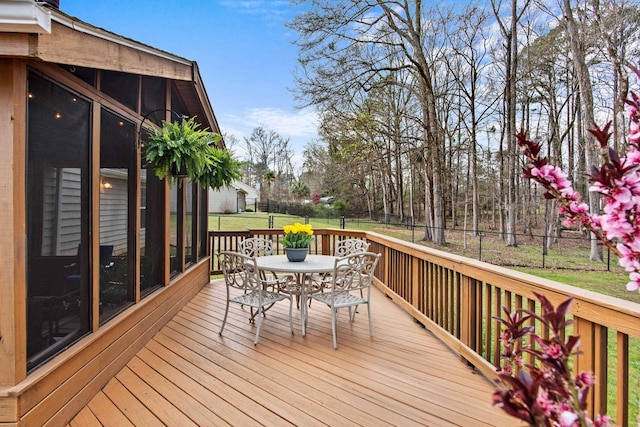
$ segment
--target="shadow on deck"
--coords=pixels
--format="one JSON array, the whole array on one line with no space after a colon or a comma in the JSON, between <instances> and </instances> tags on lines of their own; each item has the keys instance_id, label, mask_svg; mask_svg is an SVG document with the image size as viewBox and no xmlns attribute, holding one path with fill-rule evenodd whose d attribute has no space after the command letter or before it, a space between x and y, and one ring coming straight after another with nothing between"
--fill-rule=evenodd
<instances>
[{"instance_id":1,"label":"shadow on deck","mask_svg":"<svg viewBox=\"0 0 640 427\"><path fill-rule=\"evenodd\" d=\"M346 312L342 312L338 324L338 350L333 350L329 309L314 301L310 309L307 336L301 337L299 312L294 308L294 336L289 333L287 303L281 303L268 312L262 326L260 344L253 346L255 328L248 323L248 310L232 304L223 337L218 334L224 311L224 283L215 279L175 316L90 402L71 422L70 426L129 425L142 426L165 425L173 426L320 425L347 426L351 425L448 426L518 426L516 421L491 405L492 383L469 367L453 352L380 292L372 289L372 304L374 337L369 337L366 310L361 310L353 324L348 322Z\"/></svg>"}]
</instances>

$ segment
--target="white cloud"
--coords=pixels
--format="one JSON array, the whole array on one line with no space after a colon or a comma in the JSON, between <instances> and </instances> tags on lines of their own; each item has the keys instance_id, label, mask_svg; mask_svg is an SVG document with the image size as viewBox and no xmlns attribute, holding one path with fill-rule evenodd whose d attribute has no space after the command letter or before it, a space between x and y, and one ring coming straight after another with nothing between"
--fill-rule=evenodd
<instances>
[{"instance_id":1,"label":"white cloud","mask_svg":"<svg viewBox=\"0 0 640 427\"><path fill-rule=\"evenodd\" d=\"M284 137L292 137L313 138L317 136L317 131L318 119L316 113L309 109L290 112L274 108L254 108L249 110L243 116L233 115L228 115L220 119L222 127L239 137L249 136L254 128L258 127L273 130Z\"/></svg>"},{"instance_id":2,"label":"white cloud","mask_svg":"<svg viewBox=\"0 0 640 427\"><path fill-rule=\"evenodd\" d=\"M261 17L264 21L269 22L275 25L279 24L291 18L296 10L291 7L289 0L221 0L220 5L232 9L236 12Z\"/></svg>"},{"instance_id":3,"label":"white cloud","mask_svg":"<svg viewBox=\"0 0 640 427\"><path fill-rule=\"evenodd\" d=\"M273 108L255 108L249 110L241 116L227 114L218 118L224 134L233 135L238 139L239 144L231 149L238 158L246 159L246 154L244 138L249 137L254 128L258 127L273 130L284 138L290 138L291 146L295 153L293 161L295 169L300 169L303 161L302 152L306 143L311 140L317 138L318 117L315 111L309 109L290 112Z\"/></svg>"}]
</instances>

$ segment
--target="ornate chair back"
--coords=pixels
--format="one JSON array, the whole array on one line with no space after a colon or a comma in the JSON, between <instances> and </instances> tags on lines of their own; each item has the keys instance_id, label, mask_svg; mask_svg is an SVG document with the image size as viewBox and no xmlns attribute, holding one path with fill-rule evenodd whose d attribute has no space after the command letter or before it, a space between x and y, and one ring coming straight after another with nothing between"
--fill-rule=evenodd
<instances>
[{"instance_id":1,"label":"ornate chair back","mask_svg":"<svg viewBox=\"0 0 640 427\"><path fill-rule=\"evenodd\" d=\"M370 244L364 240L361 239L349 238L337 242L335 248L335 256L339 257L343 257L350 254L367 252L369 248Z\"/></svg>"},{"instance_id":2,"label":"ornate chair back","mask_svg":"<svg viewBox=\"0 0 640 427\"><path fill-rule=\"evenodd\" d=\"M273 244L272 240L263 238L256 237L254 238L247 238L243 240L239 243L238 252L244 255L251 257L265 256L272 255L274 251L273 248Z\"/></svg>"}]
</instances>

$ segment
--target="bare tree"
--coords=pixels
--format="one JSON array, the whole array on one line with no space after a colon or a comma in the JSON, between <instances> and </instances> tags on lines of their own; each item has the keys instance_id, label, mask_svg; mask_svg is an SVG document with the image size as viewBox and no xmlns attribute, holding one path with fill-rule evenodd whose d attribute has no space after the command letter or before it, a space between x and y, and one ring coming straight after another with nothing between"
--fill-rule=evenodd
<instances>
[{"instance_id":1,"label":"bare tree","mask_svg":"<svg viewBox=\"0 0 640 427\"><path fill-rule=\"evenodd\" d=\"M586 141L585 158L587 170L591 170L596 156L597 150L595 138L585 129L593 129L595 125L594 112L593 92L591 78L585 57L585 46L579 26L574 17L571 0L562 0L563 12L567 27L574 66L579 85L582 108L584 132L584 137ZM597 240L592 234L590 260L595 261L602 261L603 257L602 251L602 247L598 245ZM596 192L589 191L588 195L590 210L592 212L599 212L599 199Z\"/></svg>"},{"instance_id":2,"label":"bare tree","mask_svg":"<svg viewBox=\"0 0 640 427\"><path fill-rule=\"evenodd\" d=\"M289 139L284 139L276 132L272 130L267 130L261 127L256 127L249 138L244 138L246 146L248 165L245 169L245 174L251 174L250 182L258 182L262 195L266 196L265 191L268 189L275 193L278 197L282 198L285 191L288 195L288 189L293 181L293 173L291 163L293 153L289 145ZM269 177L269 181L265 181L265 177Z\"/></svg>"},{"instance_id":3,"label":"bare tree","mask_svg":"<svg viewBox=\"0 0 640 427\"><path fill-rule=\"evenodd\" d=\"M501 16L502 0L491 0L493 11L501 32L505 40L505 86L504 97L506 110L505 119L505 136L507 143L506 157L508 161L507 166L507 242L507 246L517 246L516 234L517 208L516 177L519 172L517 165L518 152L515 140L516 128L516 108L517 102L516 85L518 73L518 24L530 4L530 0L526 0L518 10L518 0L512 0L509 8L509 16L506 20Z\"/></svg>"},{"instance_id":4,"label":"bare tree","mask_svg":"<svg viewBox=\"0 0 640 427\"><path fill-rule=\"evenodd\" d=\"M450 36L451 49L455 52L454 60L458 61L458 65L454 65L450 59L448 65L453 71L459 90L460 103L464 109L464 117L459 118L460 123L464 126L469 137L469 177L471 181L472 194L471 198L472 214L472 225L474 236L479 231L479 186L478 157L477 153L480 123L493 113L493 108L498 99L491 90L491 86L487 84L485 75L487 68L491 65L487 58L489 52L487 28L489 15L486 11L475 5L469 5L457 16L458 28Z\"/></svg>"},{"instance_id":5,"label":"bare tree","mask_svg":"<svg viewBox=\"0 0 640 427\"><path fill-rule=\"evenodd\" d=\"M302 99L311 104L321 105L334 98L345 99L345 93L352 97L354 91L370 90L372 86L380 83L382 74L406 69L412 73L414 80L411 89L420 103L422 111L419 120L423 127L424 156L430 164L428 181L431 186L424 192L428 202L424 212L429 220L425 229L425 238L440 244L445 244L442 171L443 130L437 112L431 63L427 59L427 32L424 16L426 12L422 0L406 1L371 0L367 1L349 0L314 0L309 11L293 20L289 26L300 34L297 43L300 49L299 59L300 67L298 88ZM404 59L398 67L390 68L384 57L399 55Z\"/></svg>"}]
</instances>

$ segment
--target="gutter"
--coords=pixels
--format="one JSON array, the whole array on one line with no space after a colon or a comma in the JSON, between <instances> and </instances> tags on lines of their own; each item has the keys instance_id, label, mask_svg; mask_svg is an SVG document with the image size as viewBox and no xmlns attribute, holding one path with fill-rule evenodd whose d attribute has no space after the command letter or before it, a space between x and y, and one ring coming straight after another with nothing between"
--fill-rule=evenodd
<instances>
[{"instance_id":1,"label":"gutter","mask_svg":"<svg viewBox=\"0 0 640 427\"><path fill-rule=\"evenodd\" d=\"M32 0L5 0L0 7L0 32L23 33L39 34L42 33L51 33L51 11Z\"/></svg>"}]
</instances>

